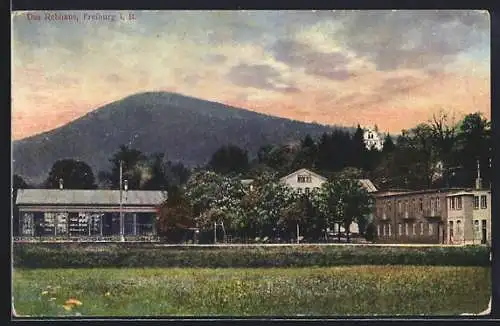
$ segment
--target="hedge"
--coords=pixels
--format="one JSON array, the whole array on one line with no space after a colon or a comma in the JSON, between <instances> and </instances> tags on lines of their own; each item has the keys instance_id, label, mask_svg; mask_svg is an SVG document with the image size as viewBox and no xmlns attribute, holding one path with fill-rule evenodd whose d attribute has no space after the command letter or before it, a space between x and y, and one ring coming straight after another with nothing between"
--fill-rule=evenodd
<instances>
[{"instance_id":1,"label":"hedge","mask_svg":"<svg viewBox=\"0 0 500 326\"><path fill-rule=\"evenodd\" d=\"M481 246L445 247L432 246L410 247L347 245L319 246L314 245L271 247L262 246L220 247L209 247L181 246L171 247L146 245L108 244L51 244L17 243L14 247L13 255L14 267L21 268L63 268L118 267L190 267L213 268L236 267L291 267L365 265L416 265L439 266L490 266L489 255L489 248Z\"/></svg>"}]
</instances>

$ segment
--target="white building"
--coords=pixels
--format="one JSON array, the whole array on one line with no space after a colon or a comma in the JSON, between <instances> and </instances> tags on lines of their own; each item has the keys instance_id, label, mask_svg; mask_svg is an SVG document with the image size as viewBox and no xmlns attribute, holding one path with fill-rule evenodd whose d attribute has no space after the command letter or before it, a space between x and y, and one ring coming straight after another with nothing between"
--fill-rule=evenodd
<instances>
[{"instance_id":1,"label":"white building","mask_svg":"<svg viewBox=\"0 0 500 326\"><path fill-rule=\"evenodd\" d=\"M384 137L375 130L369 128L365 128L364 131L364 142L367 149L369 149L374 148L379 151L383 149Z\"/></svg>"},{"instance_id":2,"label":"white building","mask_svg":"<svg viewBox=\"0 0 500 326\"><path fill-rule=\"evenodd\" d=\"M280 179L281 182L289 186L299 193L303 193L307 194L313 191L319 190L322 185L327 179L320 175L306 169L300 169Z\"/></svg>"},{"instance_id":3,"label":"white building","mask_svg":"<svg viewBox=\"0 0 500 326\"><path fill-rule=\"evenodd\" d=\"M324 177L307 169L303 168L292 173L280 179L281 182L287 185L292 188L299 193L307 194L313 191L317 191L327 179ZM377 189L370 180L366 179L359 179L360 184L364 188L369 192L376 192ZM359 229L357 223L353 223L350 228L350 232L355 234L359 233ZM341 227L341 232L344 232L343 227Z\"/></svg>"}]
</instances>

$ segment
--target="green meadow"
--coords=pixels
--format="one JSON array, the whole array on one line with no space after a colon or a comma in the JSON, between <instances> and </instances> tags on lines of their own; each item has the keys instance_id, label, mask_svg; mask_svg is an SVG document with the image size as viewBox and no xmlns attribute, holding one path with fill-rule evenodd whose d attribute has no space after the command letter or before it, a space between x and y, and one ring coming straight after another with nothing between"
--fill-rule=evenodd
<instances>
[{"instance_id":1,"label":"green meadow","mask_svg":"<svg viewBox=\"0 0 500 326\"><path fill-rule=\"evenodd\" d=\"M16 268L13 275L14 306L19 315L40 316L274 316L325 316L422 315L457 315L463 312L478 313L487 307L491 291L491 271L490 267L452 266L387 266L360 265L331 267L279 268L150 268L34 269Z\"/></svg>"}]
</instances>

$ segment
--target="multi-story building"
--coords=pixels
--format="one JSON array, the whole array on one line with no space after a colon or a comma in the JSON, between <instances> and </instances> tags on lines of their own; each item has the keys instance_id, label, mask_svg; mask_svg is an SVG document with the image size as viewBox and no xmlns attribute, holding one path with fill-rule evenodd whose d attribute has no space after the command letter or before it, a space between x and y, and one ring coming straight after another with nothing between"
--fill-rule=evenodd
<instances>
[{"instance_id":1,"label":"multi-story building","mask_svg":"<svg viewBox=\"0 0 500 326\"><path fill-rule=\"evenodd\" d=\"M475 189L476 190L464 191L450 194L447 196L448 216L447 226L448 230L448 234L447 243L452 244L482 244L491 243L491 191L487 190Z\"/></svg>"},{"instance_id":2,"label":"multi-story building","mask_svg":"<svg viewBox=\"0 0 500 326\"><path fill-rule=\"evenodd\" d=\"M402 191L380 192L375 194L374 219L377 229L378 240L382 242L409 243L475 244L491 244L491 189L483 189L479 173L475 189L465 188L432 189L417 191Z\"/></svg>"},{"instance_id":3,"label":"multi-story building","mask_svg":"<svg viewBox=\"0 0 500 326\"><path fill-rule=\"evenodd\" d=\"M446 230L443 226L447 218L446 197L450 192L458 190L448 189L430 189L432 190L412 191L399 191L383 192L375 194L375 205L374 218L377 229L377 235L380 241L385 242L405 242L436 243L443 243L446 238Z\"/></svg>"}]
</instances>

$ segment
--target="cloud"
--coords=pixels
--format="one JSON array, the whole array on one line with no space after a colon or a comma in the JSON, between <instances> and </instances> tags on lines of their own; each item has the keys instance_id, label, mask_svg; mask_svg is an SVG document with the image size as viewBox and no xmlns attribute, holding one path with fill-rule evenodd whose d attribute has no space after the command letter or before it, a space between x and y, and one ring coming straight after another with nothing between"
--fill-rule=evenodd
<instances>
[{"instance_id":1,"label":"cloud","mask_svg":"<svg viewBox=\"0 0 500 326\"><path fill-rule=\"evenodd\" d=\"M426 68L431 67L452 61L460 52L468 50L479 44L489 43L489 21L487 13L478 11L440 11L420 10L418 11L361 11L354 14L344 14L339 16L340 26L335 32L335 37L343 47L354 52L359 56L365 56L374 62L379 70L391 70L401 68Z\"/></svg>"},{"instance_id":2,"label":"cloud","mask_svg":"<svg viewBox=\"0 0 500 326\"><path fill-rule=\"evenodd\" d=\"M207 63L218 64L223 63L227 61L227 56L222 54L210 54L206 56L205 59Z\"/></svg>"},{"instance_id":3,"label":"cloud","mask_svg":"<svg viewBox=\"0 0 500 326\"><path fill-rule=\"evenodd\" d=\"M317 51L306 44L291 40L278 40L272 47L272 51L276 60L280 61L288 65L292 68L304 68L304 73L323 77L334 80L347 80L351 75L347 67L350 61L346 55L340 52L331 52L329 53Z\"/></svg>"},{"instance_id":4,"label":"cloud","mask_svg":"<svg viewBox=\"0 0 500 326\"><path fill-rule=\"evenodd\" d=\"M243 87L249 87L266 90L272 90L287 93L294 93L299 91L299 89L292 85L285 83L284 82L279 71L271 66L263 64L254 64L256 65L242 63L232 67L226 77L235 85Z\"/></svg>"}]
</instances>

